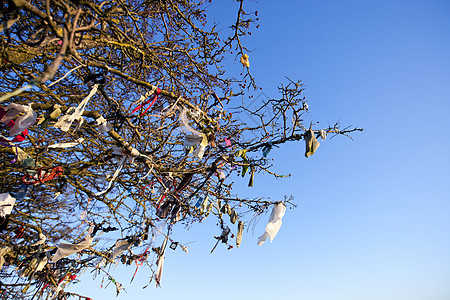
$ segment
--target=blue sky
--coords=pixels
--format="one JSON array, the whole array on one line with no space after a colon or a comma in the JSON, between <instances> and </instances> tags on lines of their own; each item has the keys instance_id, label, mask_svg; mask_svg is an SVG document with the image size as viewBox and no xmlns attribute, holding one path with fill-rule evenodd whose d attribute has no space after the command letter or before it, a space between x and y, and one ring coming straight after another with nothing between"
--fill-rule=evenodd
<instances>
[{"instance_id":1,"label":"blue sky","mask_svg":"<svg viewBox=\"0 0 450 300\"><path fill-rule=\"evenodd\" d=\"M285 81L284 76L305 81L311 119L325 126L336 121L365 128L365 132L354 135L354 141L341 137L323 141L316 154L306 160L303 142L288 144L270 153L279 172L292 174L292 178L280 180L257 174L253 188L246 187L247 179L237 189L243 195L266 195L275 201L287 194L294 194L298 208L287 212L281 229L273 243L267 242L261 247L256 245L257 238L263 232L269 215L264 216L254 230L244 234L241 248L229 251L219 246L213 254L209 254L218 231L213 220L194 226L187 232L180 230L174 233L179 240L189 242L189 253L168 250L161 288L155 289L153 284L142 290L148 279L148 271L141 269L132 285L128 284L134 269L112 271L124 284L127 292L120 295L119 299L271 299L350 300L371 299L450 300L450 158L450 138L446 128L450 112L450 2L446 1L263 1L246 4L248 10L259 10L260 26L245 43L252 51L250 55L251 71L268 97L277 97L277 86ZM235 19L236 3L225 0L211 5L210 14L223 28ZM100 281L92 281L85 275L85 283L75 285L75 289L98 300L115 298L114 288L99 289ZM240 68L239 62L229 61L229 71L234 72Z\"/></svg>"}]
</instances>

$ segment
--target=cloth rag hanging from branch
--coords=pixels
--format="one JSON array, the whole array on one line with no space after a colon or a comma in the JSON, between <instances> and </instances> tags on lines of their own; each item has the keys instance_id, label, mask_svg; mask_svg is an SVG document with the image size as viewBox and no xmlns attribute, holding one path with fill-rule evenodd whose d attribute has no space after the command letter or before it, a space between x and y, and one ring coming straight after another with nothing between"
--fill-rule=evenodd
<instances>
[{"instance_id":1,"label":"cloth rag hanging from branch","mask_svg":"<svg viewBox=\"0 0 450 300\"><path fill-rule=\"evenodd\" d=\"M284 215L286 210L286 206L283 203L279 202L274 205L274 206L264 233L263 235L259 237L257 244L260 246L262 246L268 236L271 241L272 242L275 237L280 229L282 224L282 219Z\"/></svg>"}]
</instances>

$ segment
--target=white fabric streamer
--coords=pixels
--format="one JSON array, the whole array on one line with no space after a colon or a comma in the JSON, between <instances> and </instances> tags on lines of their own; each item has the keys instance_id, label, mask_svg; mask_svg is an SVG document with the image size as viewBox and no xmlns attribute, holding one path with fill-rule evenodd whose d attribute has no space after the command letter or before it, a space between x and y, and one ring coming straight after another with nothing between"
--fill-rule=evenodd
<instances>
[{"instance_id":1,"label":"white fabric streamer","mask_svg":"<svg viewBox=\"0 0 450 300\"><path fill-rule=\"evenodd\" d=\"M52 259L51 260L52 264L56 262L60 259L81 251L89 247L93 241L93 237L92 237L89 232L81 242L77 244L73 244L61 243Z\"/></svg>"},{"instance_id":2,"label":"white fabric streamer","mask_svg":"<svg viewBox=\"0 0 450 300\"><path fill-rule=\"evenodd\" d=\"M82 67L83 67L87 66L83 64L84 65L81 65L77 66L69 71L62 77L48 85L48 87L50 87L67 77L69 74L78 69Z\"/></svg>"},{"instance_id":3,"label":"white fabric streamer","mask_svg":"<svg viewBox=\"0 0 450 300\"><path fill-rule=\"evenodd\" d=\"M126 240L117 240L115 244L115 248L113 251L112 255L112 259L113 259L122 253L130 248L133 243L130 243Z\"/></svg>"},{"instance_id":4,"label":"white fabric streamer","mask_svg":"<svg viewBox=\"0 0 450 300\"><path fill-rule=\"evenodd\" d=\"M174 102L176 103L170 104L162 109L161 112L162 116L168 117L169 116L175 111L179 109L178 105L177 104L180 99L184 99L180 97ZM164 115L163 113L164 111Z\"/></svg>"},{"instance_id":5,"label":"white fabric streamer","mask_svg":"<svg viewBox=\"0 0 450 300\"><path fill-rule=\"evenodd\" d=\"M88 102L94 95L97 91L98 87L98 84L95 84L88 95L78 106L71 115L67 114L62 117L56 122L54 126L55 128L59 128L61 131L66 132L70 129L71 125L75 120L80 120L81 122L82 116L82 115L86 107Z\"/></svg>"},{"instance_id":6,"label":"white fabric streamer","mask_svg":"<svg viewBox=\"0 0 450 300\"><path fill-rule=\"evenodd\" d=\"M1 194L0 195L0 215L1 217L5 217L7 215L11 214L11 212L15 204L16 199L12 197L11 197L9 193L3 193Z\"/></svg>"},{"instance_id":7,"label":"white fabric streamer","mask_svg":"<svg viewBox=\"0 0 450 300\"><path fill-rule=\"evenodd\" d=\"M153 169L153 164L150 169L143 177L139 179L138 184L140 183L145 179L152 173ZM154 188L151 189L154 190ZM154 194L154 192L151 193Z\"/></svg>"},{"instance_id":8,"label":"white fabric streamer","mask_svg":"<svg viewBox=\"0 0 450 300\"><path fill-rule=\"evenodd\" d=\"M157 265L157 270L155 278L156 286L156 287L160 286L160 285L163 269L165 255L165 251L168 239L168 238L167 234L162 245L161 250L160 255L159 255L156 263Z\"/></svg>"},{"instance_id":9,"label":"white fabric streamer","mask_svg":"<svg viewBox=\"0 0 450 300\"><path fill-rule=\"evenodd\" d=\"M239 248L242 241L243 232L244 228L244 223L241 221L239 221L238 224L238 232L236 238L236 246Z\"/></svg>"},{"instance_id":10,"label":"white fabric streamer","mask_svg":"<svg viewBox=\"0 0 450 300\"><path fill-rule=\"evenodd\" d=\"M99 192L95 194L95 196L99 196L107 192L118 175L123 167L126 161L128 156L123 156L120 162L119 161L119 165L114 174L112 178L109 182L107 188L102 191Z\"/></svg>"},{"instance_id":11,"label":"white fabric streamer","mask_svg":"<svg viewBox=\"0 0 450 300\"><path fill-rule=\"evenodd\" d=\"M194 134L194 135L201 136L203 135L203 133L198 131L194 129L190 126L188 121L187 118L186 113L187 115L187 109L183 107L180 113L179 118L179 119L185 128Z\"/></svg>"},{"instance_id":12,"label":"white fabric streamer","mask_svg":"<svg viewBox=\"0 0 450 300\"><path fill-rule=\"evenodd\" d=\"M130 248L133 243L130 243L126 240L117 240L115 244L115 248L113 251L111 259L112 260L119 255ZM102 267L106 263L106 259L101 257L99 258L98 258L97 262L94 262L94 263L98 268Z\"/></svg>"},{"instance_id":13,"label":"white fabric streamer","mask_svg":"<svg viewBox=\"0 0 450 300\"><path fill-rule=\"evenodd\" d=\"M193 153L193 155L199 158L200 159L202 159L205 151L206 149L207 144L208 146L208 141L206 135L203 134L201 143L198 145Z\"/></svg>"},{"instance_id":14,"label":"white fabric streamer","mask_svg":"<svg viewBox=\"0 0 450 300\"><path fill-rule=\"evenodd\" d=\"M202 136L190 134L185 136L184 146L188 146L188 147L200 144L202 142L203 138Z\"/></svg>"},{"instance_id":15,"label":"white fabric streamer","mask_svg":"<svg viewBox=\"0 0 450 300\"><path fill-rule=\"evenodd\" d=\"M139 151L133 147L130 153L130 155L126 155L126 152L122 149L118 147L114 146L113 147L113 154L118 155L123 157L119 163L118 167L115 172L106 189L95 194L97 196L99 196L107 192L125 164L125 163L128 159L131 163L133 162L135 157L142 156L147 158L150 159L150 158L144 155L141 155Z\"/></svg>"},{"instance_id":16,"label":"white fabric streamer","mask_svg":"<svg viewBox=\"0 0 450 300\"><path fill-rule=\"evenodd\" d=\"M260 247L261 246L263 245L267 237L269 237L271 241L271 243L277 234L282 224L282 218L284 215L286 210L286 206L282 203L278 203L274 205L273 209L264 233L261 237L260 236L257 243Z\"/></svg>"},{"instance_id":17,"label":"white fabric streamer","mask_svg":"<svg viewBox=\"0 0 450 300\"><path fill-rule=\"evenodd\" d=\"M80 144L84 141L84 138L80 138L75 141L77 142L71 142L61 143L53 144L46 147L48 148L68 148L76 146Z\"/></svg>"}]
</instances>

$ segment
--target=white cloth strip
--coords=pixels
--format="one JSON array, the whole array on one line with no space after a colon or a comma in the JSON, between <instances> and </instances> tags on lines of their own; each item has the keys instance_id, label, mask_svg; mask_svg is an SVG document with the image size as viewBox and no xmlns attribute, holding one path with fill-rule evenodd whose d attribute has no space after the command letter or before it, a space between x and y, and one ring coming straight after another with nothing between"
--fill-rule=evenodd
<instances>
[{"instance_id":1,"label":"white cloth strip","mask_svg":"<svg viewBox=\"0 0 450 300\"><path fill-rule=\"evenodd\" d=\"M269 237L271 241L272 242L275 237L280 229L282 224L282 218L284 215L286 210L286 206L282 203L278 203L274 205L273 209L264 233L261 237L260 236L257 243L260 247L261 246L263 245L267 237Z\"/></svg>"},{"instance_id":2,"label":"white cloth strip","mask_svg":"<svg viewBox=\"0 0 450 300\"><path fill-rule=\"evenodd\" d=\"M94 95L97 91L98 87L98 84L95 84L88 95L78 106L71 115L67 114L62 117L55 123L54 127L59 129L64 132L67 132L70 128L73 122L74 121L78 119L82 118L82 115L86 107L88 102Z\"/></svg>"},{"instance_id":3,"label":"white cloth strip","mask_svg":"<svg viewBox=\"0 0 450 300\"><path fill-rule=\"evenodd\" d=\"M68 148L76 146L80 144L84 141L84 138L80 138L75 141L77 142L69 142L53 144L46 147L48 148Z\"/></svg>"}]
</instances>

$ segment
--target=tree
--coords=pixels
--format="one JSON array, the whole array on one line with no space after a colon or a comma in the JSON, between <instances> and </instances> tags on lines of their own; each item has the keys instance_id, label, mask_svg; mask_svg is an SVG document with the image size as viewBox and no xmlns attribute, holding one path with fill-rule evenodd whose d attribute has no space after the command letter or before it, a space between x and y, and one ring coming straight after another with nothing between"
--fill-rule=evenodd
<instances>
[{"instance_id":1,"label":"tree","mask_svg":"<svg viewBox=\"0 0 450 300\"><path fill-rule=\"evenodd\" d=\"M119 262L126 265L134 261L144 262L151 255L157 255L157 265L151 267L152 277L159 285L166 246L186 248L181 242L169 238L173 226L185 226L208 217L217 217L222 231L215 239L231 246L229 226L242 239L242 229L252 220L246 220L242 212L250 210L257 215L266 212L269 208L295 204L290 196L275 203L263 198L243 198L233 192L233 180L247 176L251 187L255 173L265 172L275 177L284 177L272 171L272 163L268 156L271 149L288 142L304 141L306 158L315 153L321 139L331 134L348 136L360 128L341 128L339 122L324 129L304 121L308 108L301 81L289 80L279 88L281 98L264 101L255 110L237 102L251 91L259 88L250 72L249 53L241 41L257 23L257 12L245 12L243 0L238 2L236 22L231 27L231 36L221 36L214 25L207 24L206 5L203 1L183 0L145 1L50 0L44 1L10 0L2 3L0 102L1 148L0 265L1 292L4 299L65 299L71 296L88 299L84 296L64 292L64 286L70 283L82 269L91 268L108 275L106 266ZM237 78L224 72L225 59L238 58L243 66L243 74ZM97 234L103 231L117 237L117 242L105 248L97 246L102 237ZM253 127L240 121L240 114L249 114L260 123ZM151 234L163 234L164 242L159 248L150 241ZM162 220L168 225L163 233L156 224ZM70 245L61 244L60 240L73 241ZM122 285L114 282L119 293Z\"/></svg>"}]
</instances>

